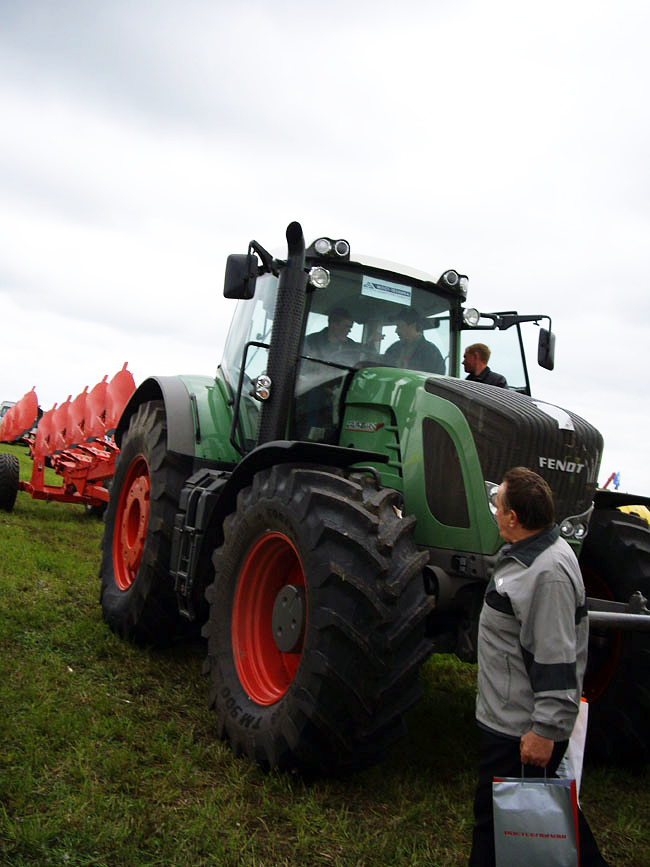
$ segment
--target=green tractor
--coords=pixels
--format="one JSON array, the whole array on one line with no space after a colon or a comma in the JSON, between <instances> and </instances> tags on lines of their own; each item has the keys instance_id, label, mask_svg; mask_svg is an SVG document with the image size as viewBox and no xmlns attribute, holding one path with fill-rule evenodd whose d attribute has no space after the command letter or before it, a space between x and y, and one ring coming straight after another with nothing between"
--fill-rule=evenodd
<instances>
[{"instance_id":1,"label":"green tractor","mask_svg":"<svg viewBox=\"0 0 650 867\"><path fill-rule=\"evenodd\" d=\"M151 377L138 388L124 410L115 437L121 449L105 519L101 572L101 602L105 619L115 632L138 643L167 646L201 627L207 642L206 672L220 736L264 767L316 771L351 768L378 758L403 730L404 713L419 698L418 669L433 652L456 653L462 660L475 660L478 612L500 545L492 499L505 469L524 464L544 475L553 490L561 532L580 554L590 596L592 642L586 692L591 701L590 741L601 756L648 758L646 724L650 695L650 617L644 601L650 589L650 528L641 518L622 513L617 506L648 501L596 490L603 438L592 426L574 414L531 398L520 324L540 325L538 363L553 368L554 338L549 317L505 312L482 314L466 305L467 277L448 269L440 278L352 253L348 241L322 237L307 249L299 223L287 227L287 258L275 258L253 240L246 254L228 256L224 295L238 301L217 376ZM486 331L498 369L507 378L507 389L460 378L462 351ZM410 352L403 320L416 327L420 350Z\"/></svg>"}]
</instances>

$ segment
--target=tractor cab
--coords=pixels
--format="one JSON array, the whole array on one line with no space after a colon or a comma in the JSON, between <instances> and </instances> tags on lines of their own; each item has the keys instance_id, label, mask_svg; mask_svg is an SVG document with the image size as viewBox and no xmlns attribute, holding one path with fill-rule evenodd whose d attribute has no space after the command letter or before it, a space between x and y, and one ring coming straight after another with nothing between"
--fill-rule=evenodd
<instances>
[{"instance_id":1,"label":"tractor cab","mask_svg":"<svg viewBox=\"0 0 650 867\"><path fill-rule=\"evenodd\" d=\"M415 370L434 376L460 377L464 348L478 341L491 346L494 369L506 377L509 389L531 394L520 322L541 320L543 316L520 316L514 312L482 314L466 305L468 277L448 268L438 279L411 268L360 255L351 256L349 242L320 237L303 254L301 271L303 290L295 293L295 310L287 315L287 305L282 305L282 322L276 328L278 288L289 263L275 259L255 242L251 242L247 256L229 256L224 296L240 299L227 340L221 368L235 399L233 443L244 454L257 444L260 407L270 396L275 384L269 373L269 356L272 340L282 342L282 364L295 372L289 378L293 395L282 437L336 444L346 386L357 371L371 366ZM539 364L552 368L553 334L548 329L540 332ZM292 332L285 319L292 314L296 321ZM490 330L488 338L476 333Z\"/></svg>"}]
</instances>

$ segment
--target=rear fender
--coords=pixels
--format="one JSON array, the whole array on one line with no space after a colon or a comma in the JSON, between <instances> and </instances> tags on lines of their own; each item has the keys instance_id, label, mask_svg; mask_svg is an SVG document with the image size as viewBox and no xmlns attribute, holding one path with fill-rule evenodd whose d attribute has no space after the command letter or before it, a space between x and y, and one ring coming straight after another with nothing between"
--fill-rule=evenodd
<instances>
[{"instance_id":1,"label":"rear fender","mask_svg":"<svg viewBox=\"0 0 650 867\"><path fill-rule=\"evenodd\" d=\"M115 438L117 445L121 446L122 437L128 427L131 418L141 404L154 400L163 400L167 421L167 447L169 451L194 457L197 432L197 413L186 387L181 378L177 377L156 376L148 378L135 391L124 408L116 429Z\"/></svg>"}]
</instances>

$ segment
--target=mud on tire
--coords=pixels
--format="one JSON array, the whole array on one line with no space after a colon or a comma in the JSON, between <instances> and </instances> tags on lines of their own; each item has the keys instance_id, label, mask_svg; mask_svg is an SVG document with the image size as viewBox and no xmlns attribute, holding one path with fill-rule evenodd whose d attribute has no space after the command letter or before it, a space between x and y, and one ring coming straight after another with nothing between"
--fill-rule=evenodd
<instances>
[{"instance_id":1,"label":"mud on tire","mask_svg":"<svg viewBox=\"0 0 650 867\"><path fill-rule=\"evenodd\" d=\"M214 552L215 580L206 593L211 612L203 634L209 639L206 671L211 676L210 703L217 716L220 736L227 738L236 754L245 754L265 767L330 772L374 761L403 731L402 715L419 696L418 669L432 649L424 633L432 598L426 595L422 575L428 554L417 551L411 535L415 519L400 516L398 495L390 489L377 489L365 478L300 466L281 465L257 474L251 486L239 493L236 511L224 524L224 544ZM281 612L287 597L296 617Z\"/></svg>"},{"instance_id":2,"label":"mud on tire","mask_svg":"<svg viewBox=\"0 0 650 867\"><path fill-rule=\"evenodd\" d=\"M647 726L650 715L650 633L599 629L594 625L590 629L589 656L584 688L585 695L590 702L587 751L594 759L615 760L640 764L650 761L650 743ZM595 510L591 520L590 530L580 557L580 563L588 596L626 602L637 589L650 600L650 530L645 520L613 509Z\"/></svg>"},{"instance_id":3,"label":"mud on tire","mask_svg":"<svg viewBox=\"0 0 650 867\"><path fill-rule=\"evenodd\" d=\"M137 643L165 646L186 634L188 623L179 615L172 580L169 573L172 532L181 489L190 471L189 462L167 452L167 426L163 401L150 401L141 405L132 418L124 436L111 487L110 499L105 515L105 528L102 542L101 585L100 599L104 618L114 632Z\"/></svg>"}]
</instances>

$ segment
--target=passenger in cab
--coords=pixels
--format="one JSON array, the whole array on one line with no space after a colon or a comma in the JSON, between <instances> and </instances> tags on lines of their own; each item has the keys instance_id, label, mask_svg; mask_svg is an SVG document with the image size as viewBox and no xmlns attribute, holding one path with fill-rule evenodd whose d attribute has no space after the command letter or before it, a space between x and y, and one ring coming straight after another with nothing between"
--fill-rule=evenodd
<instances>
[{"instance_id":1,"label":"passenger in cab","mask_svg":"<svg viewBox=\"0 0 650 867\"><path fill-rule=\"evenodd\" d=\"M392 366L414 370L420 370L440 374L445 374L445 365L444 360L438 348L423 336L423 322L418 312L412 308L406 308L397 317L396 330L399 340L388 347L383 357Z\"/></svg>"}]
</instances>

